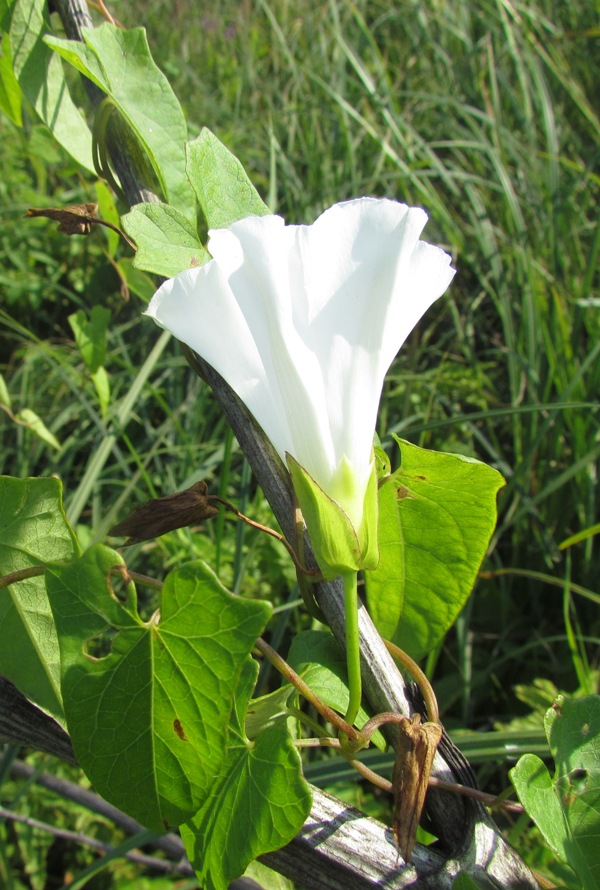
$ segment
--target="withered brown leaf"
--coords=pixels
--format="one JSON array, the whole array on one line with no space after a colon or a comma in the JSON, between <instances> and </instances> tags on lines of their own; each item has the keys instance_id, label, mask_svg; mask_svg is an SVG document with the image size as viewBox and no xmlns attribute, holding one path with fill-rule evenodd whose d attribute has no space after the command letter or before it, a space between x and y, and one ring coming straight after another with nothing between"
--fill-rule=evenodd
<instances>
[{"instance_id":1,"label":"withered brown leaf","mask_svg":"<svg viewBox=\"0 0 600 890\"><path fill-rule=\"evenodd\" d=\"M400 735L400 744L397 750L392 779L394 798L393 832L404 861L409 862L415 845L417 828L421 817L435 752L442 736L442 726L438 723L428 722L421 724L419 714L415 714L411 720L407 718L399 725Z\"/></svg>"},{"instance_id":2,"label":"withered brown leaf","mask_svg":"<svg viewBox=\"0 0 600 890\"><path fill-rule=\"evenodd\" d=\"M218 507L210 502L206 482L199 481L186 490L151 500L139 507L127 518L110 529L110 534L116 536L127 535L128 539L123 546L127 546L160 536L170 531L197 524L218 514Z\"/></svg>"},{"instance_id":3,"label":"withered brown leaf","mask_svg":"<svg viewBox=\"0 0 600 890\"><path fill-rule=\"evenodd\" d=\"M86 235L90 233L93 224L97 222L96 216L98 209L98 203L87 203L78 205L73 205L62 208L30 208L25 212L25 217L43 217L58 221L58 231L68 235Z\"/></svg>"}]
</instances>

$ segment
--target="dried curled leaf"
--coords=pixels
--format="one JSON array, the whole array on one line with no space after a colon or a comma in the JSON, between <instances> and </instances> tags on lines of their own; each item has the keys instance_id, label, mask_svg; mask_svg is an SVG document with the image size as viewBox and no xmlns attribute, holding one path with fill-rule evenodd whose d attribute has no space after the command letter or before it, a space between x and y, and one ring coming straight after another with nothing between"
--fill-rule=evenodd
<instances>
[{"instance_id":1,"label":"dried curled leaf","mask_svg":"<svg viewBox=\"0 0 600 890\"><path fill-rule=\"evenodd\" d=\"M110 535L127 535L128 539L123 546L127 546L157 537L176 529L195 525L218 514L218 508L210 500L206 483L201 481L182 491L159 498L150 500L138 508L127 518L110 529Z\"/></svg>"},{"instance_id":2,"label":"dried curled leaf","mask_svg":"<svg viewBox=\"0 0 600 890\"><path fill-rule=\"evenodd\" d=\"M430 722L421 724L420 714L415 714L411 720L407 719L400 724L400 742L393 771L392 781L394 796L394 814L393 825L394 835L403 859L408 862L414 849L417 829L423 808L430 774L435 753L443 732L441 724Z\"/></svg>"},{"instance_id":3,"label":"dried curled leaf","mask_svg":"<svg viewBox=\"0 0 600 890\"><path fill-rule=\"evenodd\" d=\"M73 205L62 208L30 208L25 212L25 217L43 217L59 222L58 231L68 235L86 235L90 233L93 224L99 221L96 217L98 209L98 203L86 203L78 205Z\"/></svg>"}]
</instances>

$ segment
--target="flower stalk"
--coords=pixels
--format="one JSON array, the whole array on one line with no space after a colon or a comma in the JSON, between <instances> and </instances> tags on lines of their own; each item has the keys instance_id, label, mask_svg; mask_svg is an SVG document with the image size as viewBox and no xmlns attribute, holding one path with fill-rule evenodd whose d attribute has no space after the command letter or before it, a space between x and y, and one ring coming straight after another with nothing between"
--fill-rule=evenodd
<instances>
[{"instance_id":1,"label":"flower stalk","mask_svg":"<svg viewBox=\"0 0 600 890\"><path fill-rule=\"evenodd\" d=\"M349 701L345 719L349 725L353 726L359 712L362 696L362 684L360 664L360 642L358 622L357 572L350 572L343 575L346 631L346 655L348 678Z\"/></svg>"}]
</instances>

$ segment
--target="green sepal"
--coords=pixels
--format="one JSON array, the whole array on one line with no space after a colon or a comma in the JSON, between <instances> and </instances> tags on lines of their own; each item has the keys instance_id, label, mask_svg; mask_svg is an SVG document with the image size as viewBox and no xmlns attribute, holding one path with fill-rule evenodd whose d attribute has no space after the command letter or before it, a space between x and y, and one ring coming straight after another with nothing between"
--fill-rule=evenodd
<instances>
[{"instance_id":1,"label":"green sepal","mask_svg":"<svg viewBox=\"0 0 600 890\"><path fill-rule=\"evenodd\" d=\"M370 477L365 498L363 519L358 532L343 508L324 491L295 459L288 453L286 457L296 496L311 539L312 546L320 569L327 580L342 574L376 568L379 560L377 533L378 506L377 501L377 478L374 464Z\"/></svg>"}]
</instances>

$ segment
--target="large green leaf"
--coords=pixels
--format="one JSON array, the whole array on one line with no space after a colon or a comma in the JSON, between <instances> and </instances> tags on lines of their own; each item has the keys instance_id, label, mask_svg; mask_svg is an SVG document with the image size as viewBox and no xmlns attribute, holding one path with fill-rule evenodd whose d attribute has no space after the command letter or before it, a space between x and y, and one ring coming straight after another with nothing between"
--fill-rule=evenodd
<instances>
[{"instance_id":1,"label":"large green leaf","mask_svg":"<svg viewBox=\"0 0 600 890\"><path fill-rule=\"evenodd\" d=\"M376 570L365 573L368 608L382 636L417 658L431 651L442 639L454 622L470 594L496 522L496 495L504 483L500 473L481 462L458 455L428 451L397 438L401 453L401 466L379 488L379 529L380 561Z\"/></svg>"},{"instance_id":2,"label":"large green leaf","mask_svg":"<svg viewBox=\"0 0 600 890\"><path fill-rule=\"evenodd\" d=\"M244 600L228 593L204 563L194 562L168 575L162 590L160 611L145 623L138 615L135 587L127 584L122 602L114 592L124 563L118 553L98 545L70 566L49 572L46 580L60 639L63 700L70 734L80 764L100 793L152 829L163 830L192 816L221 774L236 686L242 666L272 611L268 603ZM114 634L111 653L97 659L85 652L110 629Z\"/></svg>"},{"instance_id":3,"label":"large green leaf","mask_svg":"<svg viewBox=\"0 0 600 890\"><path fill-rule=\"evenodd\" d=\"M45 44L43 38L51 29L47 14L47 0L20 0L14 5L9 35L15 75L23 91L44 123L48 126L56 139L79 164L93 172L91 133L84 119L71 99L60 60Z\"/></svg>"},{"instance_id":4,"label":"large green leaf","mask_svg":"<svg viewBox=\"0 0 600 890\"><path fill-rule=\"evenodd\" d=\"M100 28L83 29L84 43L48 37L45 42L67 61L91 80L112 99L121 114L135 133L147 154L168 202L177 208L190 220L194 221L196 215L194 194L185 173L185 144L187 137L187 128L182 109L166 78L154 63L148 45L145 30L141 28L123 30L105 22Z\"/></svg>"},{"instance_id":5,"label":"large green leaf","mask_svg":"<svg viewBox=\"0 0 600 890\"><path fill-rule=\"evenodd\" d=\"M555 776L551 777L543 761L531 754L525 755L511 771L510 775L521 802L559 858L568 863L578 876L583 890L594 890L600 886L600 696L594 695L580 699L558 698L552 708L547 711L544 722L549 745L556 765Z\"/></svg>"},{"instance_id":6,"label":"large green leaf","mask_svg":"<svg viewBox=\"0 0 600 890\"><path fill-rule=\"evenodd\" d=\"M231 880L242 874L249 863L259 855L282 847L296 835L310 812L311 798L309 786L303 779L300 759L285 726L280 724L267 728L250 743L244 732L244 714L256 677L257 665L251 663L246 666L238 691L235 713L230 726L230 744L227 757L210 796L195 816L180 829L190 860L205 890L226 890Z\"/></svg>"},{"instance_id":7,"label":"large green leaf","mask_svg":"<svg viewBox=\"0 0 600 890\"><path fill-rule=\"evenodd\" d=\"M241 163L218 139L210 130L204 128L197 139L187 145L187 168L189 177L209 228L224 228L245 217L266 215L270 212L248 177Z\"/></svg>"},{"instance_id":8,"label":"large green leaf","mask_svg":"<svg viewBox=\"0 0 600 890\"><path fill-rule=\"evenodd\" d=\"M59 652L56 631L42 575L20 581L0 590L0 624L2 635L0 647L0 673L10 679L25 696L59 720L63 717L60 690ZM77 544L65 516L62 504L60 480L53 478L16 479L4 476L0 480L0 576L6 575L26 568L72 560L77 552Z\"/></svg>"}]
</instances>

